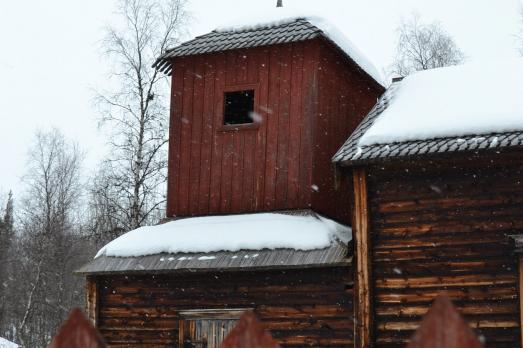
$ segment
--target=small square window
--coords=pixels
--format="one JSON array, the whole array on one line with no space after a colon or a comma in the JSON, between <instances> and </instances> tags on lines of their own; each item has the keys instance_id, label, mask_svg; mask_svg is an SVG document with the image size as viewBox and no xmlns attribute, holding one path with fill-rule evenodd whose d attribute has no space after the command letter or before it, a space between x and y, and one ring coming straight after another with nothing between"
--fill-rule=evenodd
<instances>
[{"instance_id":1,"label":"small square window","mask_svg":"<svg viewBox=\"0 0 523 348\"><path fill-rule=\"evenodd\" d=\"M223 125L233 125L253 123L252 113L254 112L254 90L243 90L241 91L226 92L224 100L224 112Z\"/></svg>"}]
</instances>

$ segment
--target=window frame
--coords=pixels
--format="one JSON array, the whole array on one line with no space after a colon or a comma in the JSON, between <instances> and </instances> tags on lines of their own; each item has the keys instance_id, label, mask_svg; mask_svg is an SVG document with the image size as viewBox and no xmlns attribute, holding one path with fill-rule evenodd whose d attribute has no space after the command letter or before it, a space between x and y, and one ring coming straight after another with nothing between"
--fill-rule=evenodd
<instances>
[{"instance_id":1,"label":"window frame","mask_svg":"<svg viewBox=\"0 0 523 348\"><path fill-rule=\"evenodd\" d=\"M225 120L225 94L232 92L239 92L247 90L253 90L254 94L253 112L260 114L259 113L259 84L244 84L232 85L224 87L222 92L222 96L221 103L222 101L220 120L220 125L218 130L224 132L230 131L253 130L258 130L261 121L254 120L250 123L236 124L224 124Z\"/></svg>"}]
</instances>

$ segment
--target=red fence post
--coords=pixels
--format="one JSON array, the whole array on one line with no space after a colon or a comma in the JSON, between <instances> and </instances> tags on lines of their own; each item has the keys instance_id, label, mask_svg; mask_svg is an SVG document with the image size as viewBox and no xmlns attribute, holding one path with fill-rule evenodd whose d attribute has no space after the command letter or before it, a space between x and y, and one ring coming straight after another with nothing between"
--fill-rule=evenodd
<instances>
[{"instance_id":1,"label":"red fence post","mask_svg":"<svg viewBox=\"0 0 523 348\"><path fill-rule=\"evenodd\" d=\"M253 312L245 312L236 325L226 337L220 346L220 348L280 348L279 344L274 340L270 334L257 319Z\"/></svg>"},{"instance_id":2,"label":"red fence post","mask_svg":"<svg viewBox=\"0 0 523 348\"><path fill-rule=\"evenodd\" d=\"M75 307L71 312L68 318L51 342L49 348L107 348L99 333L85 316L81 310Z\"/></svg>"},{"instance_id":3,"label":"red fence post","mask_svg":"<svg viewBox=\"0 0 523 348\"><path fill-rule=\"evenodd\" d=\"M460 314L446 295L439 295L433 303L431 307L424 317L419 328L412 337L410 342L406 348L481 348L483 347L470 327Z\"/></svg>"}]
</instances>

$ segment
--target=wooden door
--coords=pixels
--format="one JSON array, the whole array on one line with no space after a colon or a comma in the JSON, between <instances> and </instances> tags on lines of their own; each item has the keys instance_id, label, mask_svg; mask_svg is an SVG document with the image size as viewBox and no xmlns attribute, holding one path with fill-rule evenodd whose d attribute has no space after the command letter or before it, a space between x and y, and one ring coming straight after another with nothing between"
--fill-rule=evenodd
<instances>
[{"instance_id":1,"label":"wooden door","mask_svg":"<svg viewBox=\"0 0 523 348\"><path fill-rule=\"evenodd\" d=\"M183 341L181 346L185 348L219 348L220 344L236 323L237 319L196 319L192 320L184 320L183 325Z\"/></svg>"},{"instance_id":2,"label":"wooden door","mask_svg":"<svg viewBox=\"0 0 523 348\"><path fill-rule=\"evenodd\" d=\"M253 310L250 308L235 308L233 309L208 309L188 310L180 311L179 344L179 348L218 348L223 340L236 324L242 314L248 310Z\"/></svg>"}]
</instances>

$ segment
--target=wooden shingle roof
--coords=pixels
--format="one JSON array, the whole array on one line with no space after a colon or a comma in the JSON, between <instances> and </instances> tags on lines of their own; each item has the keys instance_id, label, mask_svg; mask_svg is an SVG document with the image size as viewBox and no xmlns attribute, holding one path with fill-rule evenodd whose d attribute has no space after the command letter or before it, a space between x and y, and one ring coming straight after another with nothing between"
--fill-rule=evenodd
<instances>
[{"instance_id":1,"label":"wooden shingle roof","mask_svg":"<svg viewBox=\"0 0 523 348\"><path fill-rule=\"evenodd\" d=\"M152 273L182 271L193 271L248 270L276 269L287 268L304 268L348 265L351 259L348 253L348 245L335 240L328 248L309 250L280 249L272 250L268 249L258 250L242 250L234 252L225 251L206 253L190 253L160 254L136 257L116 257L100 256L76 271L76 273L83 274L141 273Z\"/></svg>"},{"instance_id":2,"label":"wooden shingle roof","mask_svg":"<svg viewBox=\"0 0 523 348\"><path fill-rule=\"evenodd\" d=\"M518 131L498 133L480 134L436 138L427 140L420 140L396 142L385 144L379 144L364 146L358 144L359 140L387 108L402 82L395 82L388 89L369 113L333 157L333 162L343 166L350 166L362 164L371 164L386 160L402 159L449 153L460 153L499 150L505 148L523 147L523 131Z\"/></svg>"},{"instance_id":3,"label":"wooden shingle roof","mask_svg":"<svg viewBox=\"0 0 523 348\"><path fill-rule=\"evenodd\" d=\"M166 73L170 73L171 67L169 63L170 59L178 57L224 51L243 48L247 48L302 41L313 39L322 35L322 31L305 19L298 18L294 21L280 25L264 27L239 31L219 31L215 30L207 34L195 38L169 50L159 57L154 66L152 66Z\"/></svg>"},{"instance_id":4,"label":"wooden shingle roof","mask_svg":"<svg viewBox=\"0 0 523 348\"><path fill-rule=\"evenodd\" d=\"M152 67L170 75L172 67L171 62L172 58L240 49L305 41L317 38L322 38L338 50L361 71L382 86L383 82L378 70L368 62L358 50L350 44L350 50L347 46L347 39L332 27L327 30L318 27L309 17L297 17L284 20L280 23L270 23L234 30L215 30L207 34L199 36L178 46L168 50L157 59Z\"/></svg>"}]
</instances>

